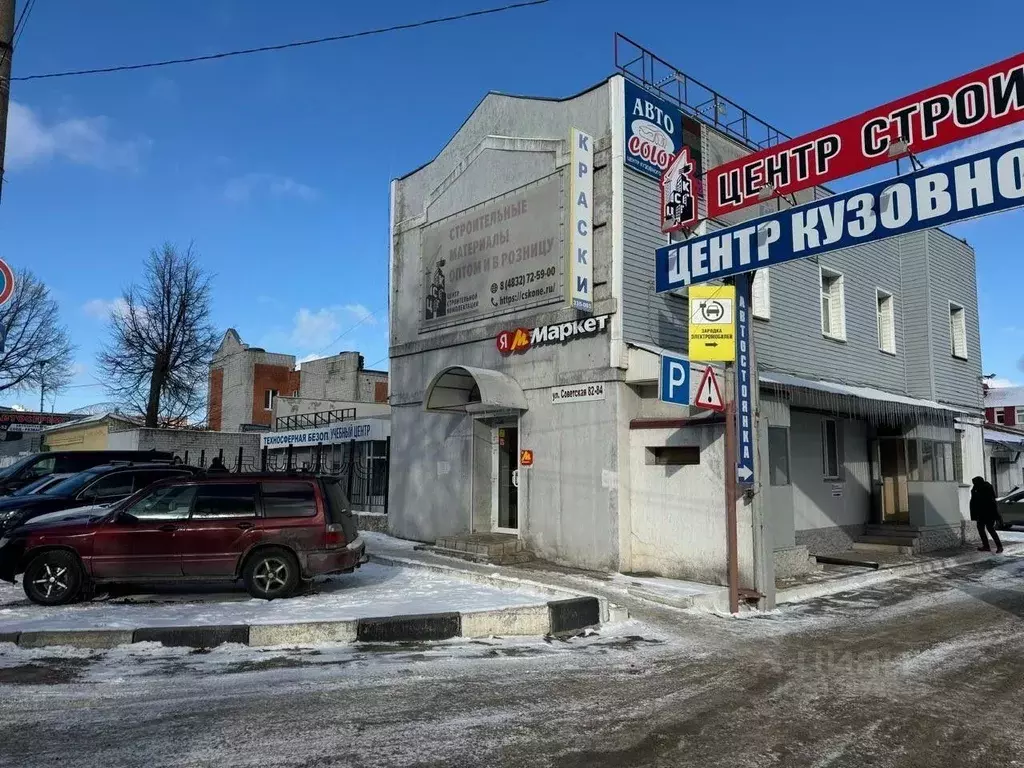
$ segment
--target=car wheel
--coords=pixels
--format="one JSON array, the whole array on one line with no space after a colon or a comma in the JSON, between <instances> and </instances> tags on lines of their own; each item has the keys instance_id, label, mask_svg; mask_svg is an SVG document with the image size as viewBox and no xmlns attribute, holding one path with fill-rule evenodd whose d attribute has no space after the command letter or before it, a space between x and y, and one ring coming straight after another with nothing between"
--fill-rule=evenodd
<instances>
[{"instance_id":1,"label":"car wheel","mask_svg":"<svg viewBox=\"0 0 1024 768\"><path fill-rule=\"evenodd\" d=\"M299 567L293 555L284 549L276 548L270 548L259 551L251 557L246 566L243 577L246 588L253 597L269 600L288 597L294 593L300 581Z\"/></svg>"},{"instance_id":2,"label":"car wheel","mask_svg":"<svg viewBox=\"0 0 1024 768\"><path fill-rule=\"evenodd\" d=\"M30 562L23 575L23 587L27 597L33 602L43 605L60 605L69 603L75 600L81 591L84 579L79 559L70 552L55 550L38 555Z\"/></svg>"}]
</instances>

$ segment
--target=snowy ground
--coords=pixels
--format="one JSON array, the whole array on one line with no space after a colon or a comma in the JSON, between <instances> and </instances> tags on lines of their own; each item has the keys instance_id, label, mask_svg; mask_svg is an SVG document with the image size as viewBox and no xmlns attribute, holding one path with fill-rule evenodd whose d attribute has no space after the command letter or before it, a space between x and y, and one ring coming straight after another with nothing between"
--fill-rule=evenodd
<instances>
[{"instance_id":1,"label":"snowy ground","mask_svg":"<svg viewBox=\"0 0 1024 768\"><path fill-rule=\"evenodd\" d=\"M30 603L19 586L0 581L0 632L69 629L133 629L142 627L223 624L262 624L338 620L425 613L481 610L526 605L542 605L552 598L526 589L499 589L432 572L368 563L354 573L317 580L311 594L270 602L250 598L244 589L219 586L199 592L164 587L157 591L138 592L126 597L102 599L61 607L44 607Z\"/></svg>"},{"instance_id":2,"label":"snowy ground","mask_svg":"<svg viewBox=\"0 0 1024 768\"><path fill-rule=\"evenodd\" d=\"M109 651L34 650L0 646L0 764L29 768L70 765L76 768L167 767L209 768L368 766L375 768L473 766L592 768L655 766L714 768L998 768L1024 766L1024 558L1009 557L784 607L768 615L749 614L739 620L654 605L647 616L564 641L529 639L263 649L234 646L199 652L138 644Z\"/></svg>"}]
</instances>

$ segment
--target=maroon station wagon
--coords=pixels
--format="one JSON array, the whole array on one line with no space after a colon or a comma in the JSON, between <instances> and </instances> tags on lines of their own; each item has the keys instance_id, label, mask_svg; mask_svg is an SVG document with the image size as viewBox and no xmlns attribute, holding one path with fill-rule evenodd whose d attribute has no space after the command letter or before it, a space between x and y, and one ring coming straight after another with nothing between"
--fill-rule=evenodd
<instances>
[{"instance_id":1,"label":"maroon station wagon","mask_svg":"<svg viewBox=\"0 0 1024 768\"><path fill-rule=\"evenodd\" d=\"M88 507L40 516L7 533L0 541L0 578L12 582L20 573L28 599L44 605L64 604L93 593L97 585L110 583L242 580L252 596L269 599L291 596L302 582L322 574L350 572L365 561L364 544L357 531L347 498L335 476L212 473L160 482L111 507Z\"/></svg>"}]
</instances>

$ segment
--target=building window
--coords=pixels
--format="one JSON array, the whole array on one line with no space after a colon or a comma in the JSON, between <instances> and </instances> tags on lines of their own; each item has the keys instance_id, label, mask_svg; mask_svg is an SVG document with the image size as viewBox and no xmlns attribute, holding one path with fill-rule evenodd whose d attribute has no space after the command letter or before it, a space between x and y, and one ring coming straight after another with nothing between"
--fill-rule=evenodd
<instances>
[{"instance_id":1,"label":"building window","mask_svg":"<svg viewBox=\"0 0 1024 768\"><path fill-rule=\"evenodd\" d=\"M1005 424L1005 412L1003 408L996 408L994 413L995 419L996 424Z\"/></svg>"},{"instance_id":2,"label":"building window","mask_svg":"<svg viewBox=\"0 0 1024 768\"><path fill-rule=\"evenodd\" d=\"M769 463L770 485L775 486L786 486L790 484L788 429L781 427L768 427L769 449Z\"/></svg>"},{"instance_id":3,"label":"building window","mask_svg":"<svg viewBox=\"0 0 1024 768\"><path fill-rule=\"evenodd\" d=\"M656 446L646 448L646 465L675 466L698 465L700 461L700 448L696 446Z\"/></svg>"},{"instance_id":4,"label":"building window","mask_svg":"<svg viewBox=\"0 0 1024 768\"><path fill-rule=\"evenodd\" d=\"M1018 406L1015 409L1015 424L1021 426L1019 425L1024 425L1024 407Z\"/></svg>"},{"instance_id":5,"label":"building window","mask_svg":"<svg viewBox=\"0 0 1024 768\"><path fill-rule=\"evenodd\" d=\"M879 289L876 292L877 316L878 344L881 351L890 354L896 354L895 320L894 315L894 297L889 293Z\"/></svg>"},{"instance_id":6,"label":"building window","mask_svg":"<svg viewBox=\"0 0 1024 768\"><path fill-rule=\"evenodd\" d=\"M770 319L770 284L769 271L766 267L756 270L752 283L751 302L751 310L753 317L766 320Z\"/></svg>"},{"instance_id":7,"label":"building window","mask_svg":"<svg viewBox=\"0 0 1024 768\"><path fill-rule=\"evenodd\" d=\"M840 460L839 455L839 430L837 421L832 419L824 419L822 423L823 465L824 479L839 479Z\"/></svg>"},{"instance_id":8,"label":"building window","mask_svg":"<svg viewBox=\"0 0 1024 768\"><path fill-rule=\"evenodd\" d=\"M820 267L821 297L821 328L824 336L839 340L845 340L845 316L843 282L843 276L839 273Z\"/></svg>"},{"instance_id":9,"label":"building window","mask_svg":"<svg viewBox=\"0 0 1024 768\"><path fill-rule=\"evenodd\" d=\"M265 410L269 411L273 409L274 402L278 396L278 390L272 389L267 389L265 392L265 399L264 406Z\"/></svg>"},{"instance_id":10,"label":"building window","mask_svg":"<svg viewBox=\"0 0 1024 768\"><path fill-rule=\"evenodd\" d=\"M967 347L965 317L965 312L962 306L950 303L949 307L950 315L950 331L951 353L955 357L967 360Z\"/></svg>"},{"instance_id":11,"label":"building window","mask_svg":"<svg viewBox=\"0 0 1024 768\"><path fill-rule=\"evenodd\" d=\"M965 434L964 430L956 430L952 453L953 471L953 476L951 479L960 484L965 484L963 461L963 443Z\"/></svg>"}]
</instances>

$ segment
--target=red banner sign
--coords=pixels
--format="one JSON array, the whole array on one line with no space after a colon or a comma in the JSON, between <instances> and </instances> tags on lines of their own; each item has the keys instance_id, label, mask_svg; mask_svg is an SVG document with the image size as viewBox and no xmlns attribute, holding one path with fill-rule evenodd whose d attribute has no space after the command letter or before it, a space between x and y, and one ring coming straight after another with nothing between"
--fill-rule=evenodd
<instances>
[{"instance_id":1,"label":"red banner sign","mask_svg":"<svg viewBox=\"0 0 1024 768\"><path fill-rule=\"evenodd\" d=\"M710 218L737 211L779 194L790 194L890 162L901 150L893 145L902 138L911 152L919 153L977 135L1024 119L1024 52L1008 59L892 102L776 146L742 157L709 170L705 188L708 199L707 214ZM766 186L772 187L771 194L761 197L761 189Z\"/></svg>"}]
</instances>

